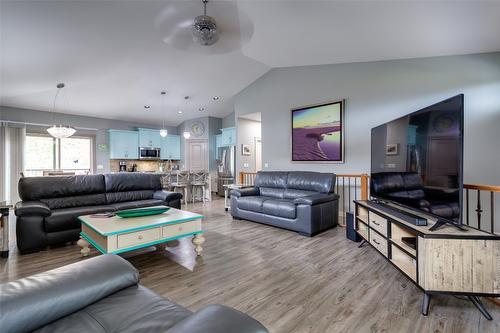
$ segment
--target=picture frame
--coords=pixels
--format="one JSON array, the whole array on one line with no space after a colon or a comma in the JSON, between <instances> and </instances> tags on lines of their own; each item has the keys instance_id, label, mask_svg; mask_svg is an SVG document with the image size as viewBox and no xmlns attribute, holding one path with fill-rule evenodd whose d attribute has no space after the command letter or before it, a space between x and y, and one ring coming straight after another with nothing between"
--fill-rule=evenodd
<instances>
[{"instance_id":1,"label":"picture frame","mask_svg":"<svg viewBox=\"0 0 500 333\"><path fill-rule=\"evenodd\" d=\"M386 147L386 155L390 156L394 156L399 154L399 144L395 143L397 144L387 144Z\"/></svg>"},{"instance_id":2,"label":"picture frame","mask_svg":"<svg viewBox=\"0 0 500 333\"><path fill-rule=\"evenodd\" d=\"M345 99L295 108L291 110L291 148L292 162L333 163L345 163L345 135L344 131L345 119Z\"/></svg>"},{"instance_id":3,"label":"picture frame","mask_svg":"<svg viewBox=\"0 0 500 333\"><path fill-rule=\"evenodd\" d=\"M246 144L242 144L241 149L242 155L245 156L250 156L251 154L251 149L250 145Z\"/></svg>"}]
</instances>

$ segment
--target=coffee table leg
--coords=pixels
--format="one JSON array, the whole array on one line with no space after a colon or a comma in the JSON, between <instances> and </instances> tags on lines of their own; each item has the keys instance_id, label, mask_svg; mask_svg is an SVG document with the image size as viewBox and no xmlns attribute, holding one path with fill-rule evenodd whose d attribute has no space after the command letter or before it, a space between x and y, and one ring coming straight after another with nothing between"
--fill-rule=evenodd
<instances>
[{"instance_id":1,"label":"coffee table leg","mask_svg":"<svg viewBox=\"0 0 500 333\"><path fill-rule=\"evenodd\" d=\"M192 242L195 247L195 251L197 255L197 256L201 256L201 253L203 249L201 245L205 242L205 239L202 234L197 234L193 236Z\"/></svg>"},{"instance_id":2,"label":"coffee table leg","mask_svg":"<svg viewBox=\"0 0 500 333\"><path fill-rule=\"evenodd\" d=\"M85 257L89 255L90 249L89 250L90 243L82 237L80 235L80 239L77 241L77 245L80 246L81 250L80 252L83 257Z\"/></svg>"}]
</instances>

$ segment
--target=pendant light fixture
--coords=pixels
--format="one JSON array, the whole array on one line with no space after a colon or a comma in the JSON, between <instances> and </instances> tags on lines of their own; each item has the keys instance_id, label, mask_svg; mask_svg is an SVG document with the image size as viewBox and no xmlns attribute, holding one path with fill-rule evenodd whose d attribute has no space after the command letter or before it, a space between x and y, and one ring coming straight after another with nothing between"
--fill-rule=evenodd
<instances>
[{"instance_id":1,"label":"pendant light fixture","mask_svg":"<svg viewBox=\"0 0 500 333\"><path fill-rule=\"evenodd\" d=\"M165 116L164 114L162 115L163 123L162 128L159 133L161 137L166 137L168 134L168 132L166 128L165 127ZM163 97L161 103L162 103L162 107L161 110L163 114L164 108L164 99ZM164 98L166 95L166 92L162 90L161 94Z\"/></svg>"},{"instance_id":2,"label":"pendant light fixture","mask_svg":"<svg viewBox=\"0 0 500 333\"><path fill-rule=\"evenodd\" d=\"M47 131L52 137L59 139L71 137L76 131L72 126L66 125L58 124L60 125L54 125L48 128ZM61 89L65 87L64 83L60 83L55 87L57 87L57 91L54 99L53 106L53 118L56 111L56 104L57 98L61 90Z\"/></svg>"}]
</instances>

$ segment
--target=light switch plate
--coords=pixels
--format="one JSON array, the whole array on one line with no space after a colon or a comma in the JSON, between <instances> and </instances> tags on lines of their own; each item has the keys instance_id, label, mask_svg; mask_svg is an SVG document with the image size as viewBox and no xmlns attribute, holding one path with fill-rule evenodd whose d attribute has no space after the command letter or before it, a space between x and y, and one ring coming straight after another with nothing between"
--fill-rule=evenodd
<instances>
[{"instance_id":1,"label":"light switch plate","mask_svg":"<svg viewBox=\"0 0 500 333\"><path fill-rule=\"evenodd\" d=\"M268 163L265 163L264 166L266 168L268 168Z\"/></svg>"},{"instance_id":2,"label":"light switch plate","mask_svg":"<svg viewBox=\"0 0 500 333\"><path fill-rule=\"evenodd\" d=\"M100 164L98 164L97 167L98 170L100 170L104 169L104 166Z\"/></svg>"}]
</instances>

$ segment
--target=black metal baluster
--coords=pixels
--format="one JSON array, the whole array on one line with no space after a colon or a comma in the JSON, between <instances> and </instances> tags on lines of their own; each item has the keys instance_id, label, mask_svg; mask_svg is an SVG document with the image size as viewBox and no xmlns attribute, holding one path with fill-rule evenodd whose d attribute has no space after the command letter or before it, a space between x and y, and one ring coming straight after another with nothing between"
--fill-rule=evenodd
<instances>
[{"instance_id":1,"label":"black metal baluster","mask_svg":"<svg viewBox=\"0 0 500 333\"><path fill-rule=\"evenodd\" d=\"M494 231L494 193L492 190L490 193L490 197L491 203L490 201L491 215L491 232L493 235Z\"/></svg>"},{"instance_id":2,"label":"black metal baluster","mask_svg":"<svg viewBox=\"0 0 500 333\"><path fill-rule=\"evenodd\" d=\"M348 206L349 212L351 212L351 177L348 177Z\"/></svg>"},{"instance_id":3,"label":"black metal baluster","mask_svg":"<svg viewBox=\"0 0 500 333\"><path fill-rule=\"evenodd\" d=\"M355 177L354 180L354 200L355 200L359 199L357 197L357 177Z\"/></svg>"},{"instance_id":4,"label":"black metal baluster","mask_svg":"<svg viewBox=\"0 0 500 333\"><path fill-rule=\"evenodd\" d=\"M466 189L466 223L468 227L469 225L469 189Z\"/></svg>"},{"instance_id":5,"label":"black metal baluster","mask_svg":"<svg viewBox=\"0 0 500 333\"><path fill-rule=\"evenodd\" d=\"M346 218L345 195L345 177L343 177L342 180L343 180L342 191L342 204L343 210L344 226L346 223Z\"/></svg>"},{"instance_id":6,"label":"black metal baluster","mask_svg":"<svg viewBox=\"0 0 500 333\"><path fill-rule=\"evenodd\" d=\"M481 199L480 190L477 190L477 207L476 209L478 221L478 229L481 229L481 213L484 211L481 208L481 202L480 197Z\"/></svg>"}]
</instances>

